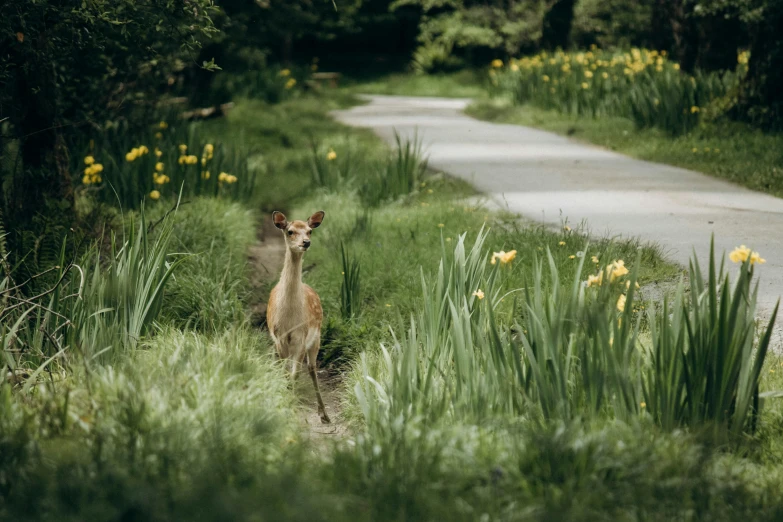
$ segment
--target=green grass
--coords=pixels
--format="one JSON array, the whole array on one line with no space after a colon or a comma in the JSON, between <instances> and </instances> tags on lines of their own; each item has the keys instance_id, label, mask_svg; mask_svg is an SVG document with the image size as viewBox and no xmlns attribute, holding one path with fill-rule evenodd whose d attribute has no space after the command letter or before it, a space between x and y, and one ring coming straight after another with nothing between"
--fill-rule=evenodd
<instances>
[{"instance_id":1,"label":"green grass","mask_svg":"<svg viewBox=\"0 0 783 522\"><path fill-rule=\"evenodd\" d=\"M479 71L465 70L459 72L427 75L423 74L401 73L391 74L375 79L348 80L344 89L349 92L359 94L399 95L410 96L429 96L463 98L487 98L486 81Z\"/></svg>"},{"instance_id":2,"label":"green grass","mask_svg":"<svg viewBox=\"0 0 783 522\"><path fill-rule=\"evenodd\" d=\"M653 129L637 129L631 120L617 117L603 116L596 118L572 116L527 105L515 106L504 100L476 102L467 109L468 114L479 119L495 122L530 126L570 136L576 139L596 144L639 159L668 164L701 172L756 190L783 197L783 135L767 134L739 123L721 121L702 125L685 134L674 138L664 131Z\"/></svg>"},{"instance_id":3,"label":"green grass","mask_svg":"<svg viewBox=\"0 0 783 522\"><path fill-rule=\"evenodd\" d=\"M529 325L521 289L538 282L542 295L554 295L564 288L546 273L536 281L536 263L549 251L561 281L581 280L600 265L622 258L643 284L675 278L682 270L664 260L655 246L586 238L578 227L544 228L486 209L469 185L431 172L384 201L364 201L360 187L373 179L373 172L361 167L324 188L312 186L313 163L333 149L337 161L369 157L385 161L390 151L369 132L344 127L328 118L327 111L353 102L349 95L327 94L294 99L276 105L242 100L227 119L206 122L203 131L250 152L248 167L260 181L242 203L219 198L192 198L170 217L169 261L184 257L167 286L160 315L148 334L105 365L94 364L88 372L76 363L38 383L23 399L8 386L0 386L0 518L68 520L358 520L362 521L447 520L777 520L783 512L776 495L783 482L777 463L783 456L783 407L767 398L758 431L736 449L715 447L698 429L666 431L642 415L636 423L580 414L581 402L575 403L571 422L541 420L532 401L523 405L513 381L495 379L483 363L494 354L478 341L490 325L498 328L506 339L519 333L511 324ZM247 325L250 284L246 257L260 219L271 219L270 209L283 209L291 220L326 210L324 224L313 232L304 279L319 292L324 307L323 362L344 378L343 399L352 429L347 442L332 446L322 434L308 436L303 429L295 390L288 386L264 334ZM401 362L397 343L409 343L408 364L421 362L409 335L412 317L431 355L438 354L437 393L409 385L410 401L390 383L386 370ZM453 266L453 281L439 286L439 264L461 241L472 244L483 228L486 238L469 264L444 259L444 277ZM470 361L435 349L475 341L475 372L460 366L464 387L458 390L447 382L453 367ZM483 312L464 322L438 298L461 295L479 307L494 303L493 316ZM761 390L779 389L783 380L781 361L767 359ZM489 264L491 253L517 249L516 259L503 266ZM448 331L426 326L425 318L438 316L451 321ZM150 209L150 222L162 216L168 204ZM641 307L629 306L625 318L641 317ZM614 294L604 307L614 324ZM482 302L472 295L479 288L487 293ZM347 275L349 297L340 298Z\"/></svg>"}]
</instances>

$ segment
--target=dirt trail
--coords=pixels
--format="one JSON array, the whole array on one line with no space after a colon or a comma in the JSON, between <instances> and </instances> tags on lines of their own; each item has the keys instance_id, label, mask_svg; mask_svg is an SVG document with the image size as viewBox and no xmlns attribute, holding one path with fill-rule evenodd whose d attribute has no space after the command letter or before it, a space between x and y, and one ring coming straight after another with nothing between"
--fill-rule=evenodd
<instances>
[{"instance_id":1,"label":"dirt trail","mask_svg":"<svg viewBox=\"0 0 783 522\"><path fill-rule=\"evenodd\" d=\"M322 424L318 415L315 396L311 380L305 371L300 373L295 388L301 409L300 415L304 432L313 439L315 447L327 446L330 440L338 440L347 436L348 432L342 413L342 406L340 398L341 375L330 373L328 369L319 368L318 374L320 389L331 424ZM258 243L252 246L248 255L249 261L254 268L251 280L252 286L257 297L251 309L251 314L254 324L265 327L265 318L269 291L278 278L283 265L285 252L285 243L280 233L274 226L271 219L264 219L258 230Z\"/></svg>"}]
</instances>

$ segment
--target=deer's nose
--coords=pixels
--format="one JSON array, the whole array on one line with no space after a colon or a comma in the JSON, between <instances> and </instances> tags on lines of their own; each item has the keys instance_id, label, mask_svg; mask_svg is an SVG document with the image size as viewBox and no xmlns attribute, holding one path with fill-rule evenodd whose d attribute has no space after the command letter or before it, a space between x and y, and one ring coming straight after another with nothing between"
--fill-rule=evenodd
<instances>
[{"instance_id":1,"label":"deer's nose","mask_svg":"<svg viewBox=\"0 0 783 522\"><path fill-rule=\"evenodd\" d=\"M304 241L303 239L303 244L304 248L309 248L311 241L309 239L305 239Z\"/></svg>"}]
</instances>

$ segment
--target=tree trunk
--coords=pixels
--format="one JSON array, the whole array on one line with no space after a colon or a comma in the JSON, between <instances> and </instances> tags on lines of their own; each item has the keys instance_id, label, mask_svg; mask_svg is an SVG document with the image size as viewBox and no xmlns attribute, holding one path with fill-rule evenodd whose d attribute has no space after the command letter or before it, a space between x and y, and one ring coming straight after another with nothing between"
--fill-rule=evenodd
<instances>
[{"instance_id":1,"label":"tree trunk","mask_svg":"<svg viewBox=\"0 0 783 522\"><path fill-rule=\"evenodd\" d=\"M559 48L564 49L568 48L570 41L571 30L574 14L574 7L577 0L557 0L550 10L544 15L541 46L545 49L552 50Z\"/></svg>"},{"instance_id":2,"label":"tree trunk","mask_svg":"<svg viewBox=\"0 0 783 522\"><path fill-rule=\"evenodd\" d=\"M15 71L15 105L11 118L15 132L20 138L20 160L12 178L11 194L8 219L17 227L28 227L34 216L43 210L44 200L57 200L61 209L73 209L73 194L67 148L59 127L55 71L45 63L29 63L27 68L18 67Z\"/></svg>"},{"instance_id":3,"label":"tree trunk","mask_svg":"<svg viewBox=\"0 0 783 522\"><path fill-rule=\"evenodd\" d=\"M740 99L737 110L739 117L750 120L764 127L776 130L783 130L783 61L783 39L779 29L783 26L783 0L769 0L761 20L751 31L751 50L748 73L741 88Z\"/></svg>"}]
</instances>

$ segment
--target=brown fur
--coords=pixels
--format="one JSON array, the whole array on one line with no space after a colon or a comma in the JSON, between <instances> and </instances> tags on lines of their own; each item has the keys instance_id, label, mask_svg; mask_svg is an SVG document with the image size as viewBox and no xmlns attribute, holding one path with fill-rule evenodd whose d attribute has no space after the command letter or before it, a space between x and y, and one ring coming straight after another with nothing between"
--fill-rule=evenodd
<instances>
[{"instance_id":1,"label":"brown fur","mask_svg":"<svg viewBox=\"0 0 783 522\"><path fill-rule=\"evenodd\" d=\"M316 372L318 352L320 348L320 331L323 317L323 313L319 297L313 289L302 282L302 259L309 245L312 230L320 225L324 216L324 212L316 212L307 222L299 221L288 223L283 213L275 212L273 216L276 227L282 231L286 242L286 251L285 260L280 280L271 292L267 310L267 324L278 354L288 365L292 377L297 375L298 366L307 358L308 371L314 384L321 422L330 423L319 389Z\"/></svg>"}]
</instances>

